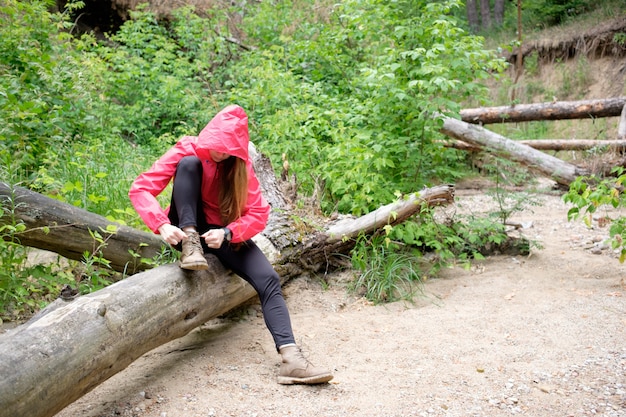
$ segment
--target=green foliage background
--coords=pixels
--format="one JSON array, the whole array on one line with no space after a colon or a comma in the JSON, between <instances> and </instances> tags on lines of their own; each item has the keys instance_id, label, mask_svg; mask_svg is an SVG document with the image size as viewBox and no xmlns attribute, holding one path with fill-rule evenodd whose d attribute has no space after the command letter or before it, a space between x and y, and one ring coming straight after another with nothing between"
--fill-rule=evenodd
<instances>
[{"instance_id":1,"label":"green foliage background","mask_svg":"<svg viewBox=\"0 0 626 417\"><path fill-rule=\"evenodd\" d=\"M2 158L8 166L17 167L18 179L37 186L39 191L50 192L66 183L75 184L93 180L85 150L102 144L148 158L163 151L183 134L196 134L218 109L230 103L240 103L250 114L253 141L279 167L285 154L304 194L322 189L321 206L325 212L337 211L362 214L390 200L396 191L408 193L437 181L449 181L459 176L463 168L459 155L436 144L438 125L433 113L457 113L463 98L485 96L485 88L477 82L495 75L505 64L483 46L483 39L466 33L451 12L461 6L457 0L442 2L355 0L321 6L313 2L280 2L278 7L263 1L246 18L243 27L250 28L246 42L255 48L247 53L217 34L226 31L225 17L200 17L189 8L180 9L169 22L160 22L143 7L132 13L129 21L103 42L88 34L77 39L68 35L69 22L60 15L48 13L43 3L3 0L6 9L14 11L10 25L2 27L3 50L13 54L2 57L3 89L8 92L2 98L3 135ZM58 173L54 161L67 161L79 149L86 170ZM64 188L67 201L87 203L71 194L80 188ZM131 178L122 162L123 182L119 189L127 189ZM108 215L111 210L97 204L87 208ZM99 159L119 162L104 149ZM117 170L107 166L106 175L121 179ZM116 198L122 208L128 203Z\"/></svg>"}]
</instances>

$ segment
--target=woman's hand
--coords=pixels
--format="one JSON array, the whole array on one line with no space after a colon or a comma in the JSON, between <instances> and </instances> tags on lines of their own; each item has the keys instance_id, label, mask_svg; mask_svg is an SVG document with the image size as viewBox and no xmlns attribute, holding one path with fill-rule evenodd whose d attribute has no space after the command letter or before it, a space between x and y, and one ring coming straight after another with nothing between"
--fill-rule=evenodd
<instances>
[{"instance_id":1,"label":"woman's hand","mask_svg":"<svg viewBox=\"0 0 626 417\"><path fill-rule=\"evenodd\" d=\"M217 229L212 229L201 235L201 237L205 239L205 241L208 247L216 249L221 247L222 243L224 242L225 232L223 228Z\"/></svg>"},{"instance_id":2,"label":"woman's hand","mask_svg":"<svg viewBox=\"0 0 626 417\"><path fill-rule=\"evenodd\" d=\"M169 224L164 224L158 228L160 234L164 241L172 245L176 245L186 239L187 237L186 233L179 228L173 225Z\"/></svg>"}]
</instances>

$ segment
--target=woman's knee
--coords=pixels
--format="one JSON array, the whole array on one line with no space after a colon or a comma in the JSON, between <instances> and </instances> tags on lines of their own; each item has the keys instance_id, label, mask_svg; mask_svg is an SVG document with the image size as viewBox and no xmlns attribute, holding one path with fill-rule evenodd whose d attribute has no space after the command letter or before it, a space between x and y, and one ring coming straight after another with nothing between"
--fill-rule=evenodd
<instances>
[{"instance_id":1,"label":"woman's knee","mask_svg":"<svg viewBox=\"0 0 626 417\"><path fill-rule=\"evenodd\" d=\"M178 162L177 169L177 175L183 172L194 173L198 172L202 172L202 164L199 158L195 156L185 156Z\"/></svg>"},{"instance_id":2,"label":"woman's knee","mask_svg":"<svg viewBox=\"0 0 626 417\"><path fill-rule=\"evenodd\" d=\"M281 284L280 283L280 278L276 272L273 271L263 275L261 279L257 281L257 290L261 299L265 299L270 298L276 296L282 296Z\"/></svg>"}]
</instances>

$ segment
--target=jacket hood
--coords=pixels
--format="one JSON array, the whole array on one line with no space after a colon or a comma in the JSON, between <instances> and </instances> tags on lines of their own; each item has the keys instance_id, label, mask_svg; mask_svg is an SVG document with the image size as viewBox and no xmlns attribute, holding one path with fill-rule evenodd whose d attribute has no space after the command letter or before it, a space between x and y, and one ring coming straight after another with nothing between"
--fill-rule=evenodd
<instances>
[{"instance_id":1,"label":"jacket hood","mask_svg":"<svg viewBox=\"0 0 626 417\"><path fill-rule=\"evenodd\" d=\"M229 105L219 112L206 126L199 134L196 147L196 151L199 157L206 159L210 158L209 150L225 153L247 161L249 157L248 152L249 139L248 122L248 117L243 108L237 105Z\"/></svg>"}]
</instances>

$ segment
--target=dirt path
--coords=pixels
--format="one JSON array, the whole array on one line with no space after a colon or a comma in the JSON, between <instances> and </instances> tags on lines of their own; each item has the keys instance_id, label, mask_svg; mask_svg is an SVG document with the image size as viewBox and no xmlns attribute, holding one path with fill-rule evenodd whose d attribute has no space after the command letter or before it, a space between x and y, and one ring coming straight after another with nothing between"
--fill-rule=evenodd
<instances>
[{"instance_id":1,"label":"dirt path","mask_svg":"<svg viewBox=\"0 0 626 417\"><path fill-rule=\"evenodd\" d=\"M469 269L452 268L425 284L425 294L413 304L397 303L376 307L345 293L346 274L333 275L329 288L323 288L316 279L299 278L284 287L298 341L314 363L332 368L336 377L330 384L314 387L278 385L275 380L280 362L256 304L234 315L208 323L190 334L150 352L57 415L61 417L102 417L125 416L147 417L270 416L510 416L626 416L626 268L599 242L609 234L606 228L587 229L581 222L567 222L566 209L558 196L542 196L543 205L518 215L513 219L534 224L524 233L544 246L527 257L496 256ZM460 210L487 204L481 195L462 195L457 199Z\"/></svg>"}]
</instances>

